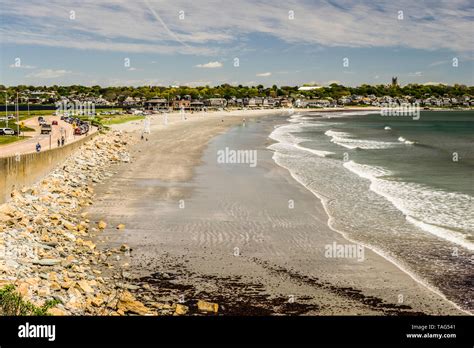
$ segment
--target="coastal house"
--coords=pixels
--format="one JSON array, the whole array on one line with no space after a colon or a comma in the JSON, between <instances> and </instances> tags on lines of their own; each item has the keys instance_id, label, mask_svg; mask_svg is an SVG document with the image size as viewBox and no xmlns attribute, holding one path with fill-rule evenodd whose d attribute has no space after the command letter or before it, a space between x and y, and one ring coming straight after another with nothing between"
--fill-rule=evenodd
<instances>
[{"instance_id":1,"label":"coastal house","mask_svg":"<svg viewBox=\"0 0 474 348\"><path fill-rule=\"evenodd\" d=\"M163 98L155 98L145 101L144 105L146 110L162 111L167 110L169 109L169 105L167 100Z\"/></svg>"},{"instance_id":2,"label":"coastal house","mask_svg":"<svg viewBox=\"0 0 474 348\"><path fill-rule=\"evenodd\" d=\"M259 108L263 106L263 98L261 97L252 97L247 100L247 104L246 105L250 108Z\"/></svg>"},{"instance_id":3,"label":"coastal house","mask_svg":"<svg viewBox=\"0 0 474 348\"><path fill-rule=\"evenodd\" d=\"M232 107L237 107L237 101L235 97L232 98L227 100L227 107L231 108Z\"/></svg>"},{"instance_id":4,"label":"coastal house","mask_svg":"<svg viewBox=\"0 0 474 348\"><path fill-rule=\"evenodd\" d=\"M226 107L227 103L227 100L223 98L209 98L204 101L205 106L209 108L216 108L214 109L222 108Z\"/></svg>"},{"instance_id":5,"label":"coastal house","mask_svg":"<svg viewBox=\"0 0 474 348\"><path fill-rule=\"evenodd\" d=\"M190 102L190 110L195 111L201 111L203 110L205 106L204 103L198 100L195 100Z\"/></svg>"},{"instance_id":6,"label":"coastal house","mask_svg":"<svg viewBox=\"0 0 474 348\"><path fill-rule=\"evenodd\" d=\"M172 108L175 110L190 110L191 108L191 100L187 99L179 99L181 100L176 100L172 101Z\"/></svg>"},{"instance_id":7,"label":"coastal house","mask_svg":"<svg viewBox=\"0 0 474 348\"><path fill-rule=\"evenodd\" d=\"M264 104L263 106L267 108L271 108L278 107L279 105L279 99L270 97L266 97L268 98L264 98Z\"/></svg>"},{"instance_id":8,"label":"coastal house","mask_svg":"<svg viewBox=\"0 0 474 348\"><path fill-rule=\"evenodd\" d=\"M286 98L282 98L280 101L280 106L283 107L292 107L293 105L292 101Z\"/></svg>"},{"instance_id":9,"label":"coastal house","mask_svg":"<svg viewBox=\"0 0 474 348\"><path fill-rule=\"evenodd\" d=\"M137 102L137 99L130 96L127 96L122 103L123 106L133 106L138 105L138 102L140 101L139 97Z\"/></svg>"},{"instance_id":10,"label":"coastal house","mask_svg":"<svg viewBox=\"0 0 474 348\"><path fill-rule=\"evenodd\" d=\"M311 107L318 108L329 107L331 103L330 102L329 100L323 99L311 99L306 101L306 106L304 107Z\"/></svg>"},{"instance_id":11,"label":"coastal house","mask_svg":"<svg viewBox=\"0 0 474 348\"><path fill-rule=\"evenodd\" d=\"M302 108L306 106L307 104L306 100L302 99L297 99L294 104L295 107L298 108Z\"/></svg>"},{"instance_id":12,"label":"coastal house","mask_svg":"<svg viewBox=\"0 0 474 348\"><path fill-rule=\"evenodd\" d=\"M350 97L346 96L345 97L341 97L338 101L339 104L343 104L342 105L351 103L351 101L352 101Z\"/></svg>"}]
</instances>

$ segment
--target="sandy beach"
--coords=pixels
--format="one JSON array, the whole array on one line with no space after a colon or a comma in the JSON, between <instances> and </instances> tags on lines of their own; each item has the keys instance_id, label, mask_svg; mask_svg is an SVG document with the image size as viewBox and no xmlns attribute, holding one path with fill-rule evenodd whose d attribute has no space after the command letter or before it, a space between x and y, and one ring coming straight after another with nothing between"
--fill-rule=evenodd
<instances>
[{"instance_id":1,"label":"sandy beach","mask_svg":"<svg viewBox=\"0 0 474 348\"><path fill-rule=\"evenodd\" d=\"M109 248L127 244L131 249L129 276L137 287L134 293L145 305L166 301L172 303L178 301L192 308L198 299L219 303L221 315L400 315L439 314L452 315L465 314L452 304L413 279L389 261L365 248L363 259L327 257L325 247L329 245L347 245L352 244L327 226L328 217L320 201L310 192L293 179L287 171L274 163L271 150L266 148L273 142L267 137L276 125L284 123L289 111L275 110L247 111L186 114L186 121L178 114L170 115L166 126L163 115L151 116L151 132L130 149L132 162L113 167L115 174L97 187L96 201L87 210L92 221L105 220L109 227L95 237L98 248ZM217 153L225 149L256 151L258 160L255 168L247 164L217 163ZM140 121L114 126L116 130L126 131L140 139L144 123ZM114 229L119 223L127 226L122 230Z\"/></svg>"}]
</instances>

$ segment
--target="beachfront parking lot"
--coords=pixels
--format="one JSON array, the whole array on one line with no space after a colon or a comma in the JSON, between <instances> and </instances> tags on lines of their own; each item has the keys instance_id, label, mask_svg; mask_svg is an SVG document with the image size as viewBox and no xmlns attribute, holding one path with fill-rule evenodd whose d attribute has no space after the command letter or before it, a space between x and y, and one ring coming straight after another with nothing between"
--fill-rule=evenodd
<instances>
[{"instance_id":1,"label":"beachfront parking lot","mask_svg":"<svg viewBox=\"0 0 474 348\"><path fill-rule=\"evenodd\" d=\"M74 132L73 125L66 122L60 119L60 116L43 116L46 123L51 125L51 134L41 134L41 127L38 121L38 117L33 117L23 121L25 126L35 130L32 132L24 132L20 135L27 137L25 139L3 145L0 145L0 157L6 157L18 154L23 154L36 152L36 146L39 142L41 144L41 152L58 146L57 140L64 137L66 144L76 141L87 135L75 135ZM98 130L96 127L91 127L89 133L90 134Z\"/></svg>"}]
</instances>

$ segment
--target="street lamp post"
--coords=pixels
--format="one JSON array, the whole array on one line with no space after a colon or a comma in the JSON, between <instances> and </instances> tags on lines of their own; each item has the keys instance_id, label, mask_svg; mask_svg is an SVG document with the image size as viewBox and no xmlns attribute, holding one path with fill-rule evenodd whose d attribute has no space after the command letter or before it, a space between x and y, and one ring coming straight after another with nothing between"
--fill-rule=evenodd
<instances>
[{"instance_id":1,"label":"street lamp post","mask_svg":"<svg viewBox=\"0 0 474 348\"><path fill-rule=\"evenodd\" d=\"M8 128L8 90L1 90L1 92L5 92L5 118L6 128Z\"/></svg>"},{"instance_id":2,"label":"street lamp post","mask_svg":"<svg viewBox=\"0 0 474 348\"><path fill-rule=\"evenodd\" d=\"M8 127L8 94L6 89L5 92L5 110L6 124L7 129Z\"/></svg>"},{"instance_id":3,"label":"street lamp post","mask_svg":"<svg viewBox=\"0 0 474 348\"><path fill-rule=\"evenodd\" d=\"M19 137L19 106L18 95L18 91L17 94L17 103L16 107L17 119L17 137Z\"/></svg>"}]
</instances>

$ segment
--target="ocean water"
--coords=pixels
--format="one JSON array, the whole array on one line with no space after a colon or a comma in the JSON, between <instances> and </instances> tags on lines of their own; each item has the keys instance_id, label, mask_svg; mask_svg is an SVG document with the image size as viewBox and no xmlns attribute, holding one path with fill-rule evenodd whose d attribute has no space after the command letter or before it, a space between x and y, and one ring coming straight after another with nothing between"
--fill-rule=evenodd
<instances>
[{"instance_id":1,"label":"ocean water","mask_svg":"<svg viewBox=\"0 0 474 348\"><path fill-rule=\"evenodd\" d=\"M336 113L305 112L290 116L287 123L276 127L270 136L276 142L269 147L274 153L273 158L277 164L288 169L294 178L321 199L328 214L330 227L355 242L365 245L393 262L416 279L465 310L474 311L474 281L474 111L432 111L421 113L419 120L404 116L381 116L378 112Z\"/></svg>"}]
</instances>

